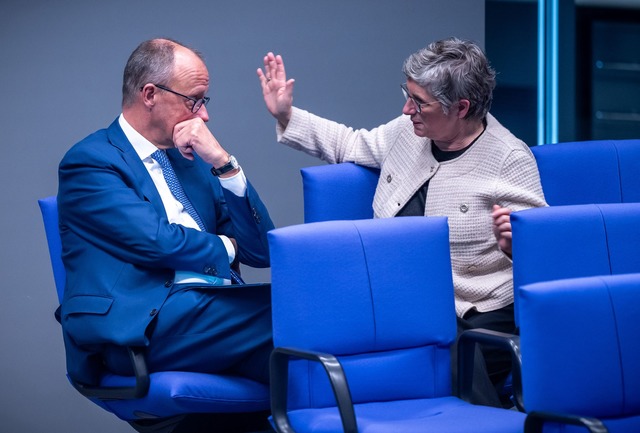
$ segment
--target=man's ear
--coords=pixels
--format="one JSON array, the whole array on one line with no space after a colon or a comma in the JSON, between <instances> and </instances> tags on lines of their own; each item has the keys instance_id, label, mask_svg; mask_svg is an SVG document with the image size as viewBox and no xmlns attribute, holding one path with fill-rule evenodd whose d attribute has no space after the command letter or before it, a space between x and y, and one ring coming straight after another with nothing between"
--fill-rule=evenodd
<instances>
[{"instance_id":1,"label":"man's ear","mask_svg":"<svg viewBox=\"0 0 640 433\"><path fill-rule=\"evenodd\" d=\"M150 109L155 105L155 97L157 94L157 88L152 84L148 83L142 87L141 94L142 100L146 107Z\"/></svg>"}]
</instances>

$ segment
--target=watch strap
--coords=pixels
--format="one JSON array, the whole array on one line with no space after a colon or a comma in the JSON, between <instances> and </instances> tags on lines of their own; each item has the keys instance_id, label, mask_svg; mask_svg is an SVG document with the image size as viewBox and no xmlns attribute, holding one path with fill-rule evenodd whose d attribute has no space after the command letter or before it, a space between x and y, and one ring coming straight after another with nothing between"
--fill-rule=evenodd
<instances>
[{"instance_id":1,"label":"watch strap","mask_svg":"<svg viewBox=\"0 0 640 433\"><path fill-rule=\"evenodd\" d=\"M219 176L238 168L239 166L236 159L233 155L229 155L229 161L225 164L222 166L218 168L212 167L211 169L211 173L215 176Z\"/></svg>"}]
</instances>

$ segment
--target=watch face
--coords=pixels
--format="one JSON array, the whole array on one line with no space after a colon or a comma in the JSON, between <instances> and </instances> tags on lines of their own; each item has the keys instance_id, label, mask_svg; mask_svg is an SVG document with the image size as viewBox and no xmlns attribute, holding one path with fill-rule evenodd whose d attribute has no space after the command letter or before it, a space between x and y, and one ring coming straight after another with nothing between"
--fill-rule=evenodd
<instances>
[{"instance_id":1,"label":"watch face","mask_svg":"<svg viewBox=\"0 0 640 433\"><path fill-rule=\"evenodd\" d=\"M232 155L230 155L229 160L230 161L226 164L229 165L231 165L232 169L234 169L238 168L238 164L236 158Z\"/></svg>"}]
</instances>

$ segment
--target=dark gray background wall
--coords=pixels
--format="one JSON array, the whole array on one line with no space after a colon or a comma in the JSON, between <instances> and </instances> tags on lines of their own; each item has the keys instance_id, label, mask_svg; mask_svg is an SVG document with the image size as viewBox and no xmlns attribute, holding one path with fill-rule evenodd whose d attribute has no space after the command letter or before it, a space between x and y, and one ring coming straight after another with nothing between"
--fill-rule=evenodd
<instances>
[{"instance_id":1,"label":"dark gray background wall","mask_svg":"<svg viewBox=\"0 0 640 433\"><path fill-rule=\"evenodd\" d=\"M166 35L198 48L205 54L211 75L210 127L224 147L235 154L270 209L276 226L302 223L300 167L322 163L275 143L275 123L264 108L255 70L262 65L262 57L269 49L284 55L289 76L296 78L295 103L299 106L356 127L373 127L399 114L403 103L399 85L404 80L399 68L405 57L431 40L454 35L484 43L484 2L476 0L312 0L232 1L193 0L181 2L166 0L0 0L0 181L2 192L0 267L2 285L0 289L0 431L21 433L129 432L133 429L78 395L65 380L64 354L59 326L52 316L57 304L44 233L36 200L57 192L57 165L67 148L94 130L107 126L120 112L121 73L130 52L144 39ZM244 271L251 281L269 279L268 272Z\"/></svg>"}]
</instances>

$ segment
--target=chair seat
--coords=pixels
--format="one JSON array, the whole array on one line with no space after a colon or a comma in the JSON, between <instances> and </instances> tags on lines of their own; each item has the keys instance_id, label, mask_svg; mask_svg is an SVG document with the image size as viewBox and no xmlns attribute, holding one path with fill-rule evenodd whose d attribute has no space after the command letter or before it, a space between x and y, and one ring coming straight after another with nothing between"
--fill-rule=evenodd
<instances>
[{"instance_id":1,"label":"chair seat","mask_svg":"<svg viewBox=\"0 0 640 433\"><path fill-rule=\"evenodd\" d=\"M467 433L471 431L478 433L492 433L523 432L525 414L516 411L472 405L455 397L443 397L441 398L421 399L359 404L354 405L357 419L359 433L421 433L445 431L449 433ZM292 425L297 433L334 433L343 431L337 407L325 408L292 410L287 413Z\"/></svg>"},{"instance_id":2,"label":"chair seat","mask_svg":"<svg viewBox=\"0 0 640 433\"><path fill-rule=\"evenodd\" d=\"M150 386L148 394L144 398L132 400L114 400L108 401L92 400L97 404L116 415L121 419L128 421L153 417L167 417L187 413L224 413L255 412L269 409L269 386L251 380L239 377L190 372L170 372L150 373ZM106 375L102 381L101 386L132 386L135 378L112 375Z\"/></svg>"}]
</instances>

